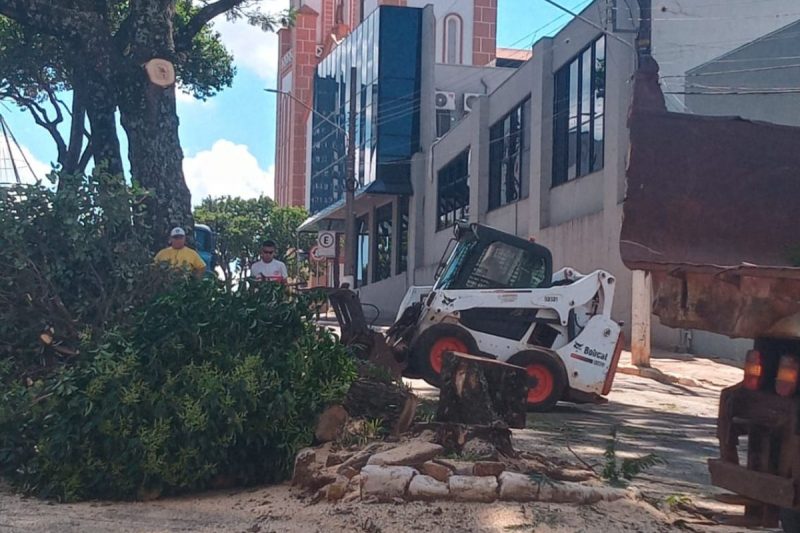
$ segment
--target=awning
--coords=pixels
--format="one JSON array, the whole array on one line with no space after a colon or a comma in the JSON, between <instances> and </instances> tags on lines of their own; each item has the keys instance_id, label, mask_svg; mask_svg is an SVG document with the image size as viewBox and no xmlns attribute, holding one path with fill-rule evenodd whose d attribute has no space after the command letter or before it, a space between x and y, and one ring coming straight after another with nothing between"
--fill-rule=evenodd
<instances>
[{"instance_id":1,"label":"awning","mask_svg":"<svg viewBox=\"0 0 800 533\"><path fill-rule=\"evenodd\" d=\"M332 231L343 232L345 228L345 211L344 213L345 200L341 199L322 210L307 218L298 228L298 233L315 233L319 231Z\"/></svg>"},{"instance_id":2,"label":"awning","mask_svg":"<svg viewBox=\"0 0 800 533\"><path fill-rule=\"evenodd\" d=\"M334 231L342 233L345 231L345 200L341 199L306 219L298 228L299 233L314 233L320 231ZM380 187L372 188L368 186L355 192L354 207L357 217L374 207L379 207L389 201L388 197L404 194L407 189L403 189L401 193L380 191Z\"/></svg>"}]
</instances>

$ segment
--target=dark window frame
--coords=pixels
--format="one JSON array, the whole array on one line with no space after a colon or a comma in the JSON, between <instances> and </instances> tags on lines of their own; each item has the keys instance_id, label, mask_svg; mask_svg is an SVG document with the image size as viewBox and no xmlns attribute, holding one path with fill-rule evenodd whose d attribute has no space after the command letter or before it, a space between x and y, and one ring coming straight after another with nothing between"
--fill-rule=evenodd
<instances>
[{"instance_id":1,"label":"dark window frame","mask_svg":"<svg viewBox=\"0 0 800 533\"><path fill-rule=\"evenodd\" d=\"M394 250L393 233L394 229L393 214L393 204L390 202L379 207L375 210L374 223L374 249L373 251L375 259L373 267L373 271L372 282L375 283L392 277L392 261Z\"/></svg>"},{"instance_id":2,"label":"dark window frame","mask_svg":"<svg viewBox=\"0 0 800 533\"><path fill-rule=\"evenodd\" d=\"M454 225L458 221L468 217L470 200L469 177L470 155L471 149L467 148L452 159L437 172L437 195L436 232L441 231Z\"/></svg>"},{"instance_id":3,"label":"dark window frame","mask_svg":"<svg viewBox=\"0 0 800 533\"><path fill-rule=\"evenodd\" d=\"M366 214L356 219L356 231L357 233L354 262L355 260L355 287L367 286L370 282L370 237L369 214ZM362 262L362 251L366 251L366 258ZM366 243L362 242L366 239Z\"/></svg>"},{"instance_id":4,"label":"dark window frame","mask_svg":"<svg viewBox=\"0 0 800 533\"><path fill-rule=\"evenodd\" d=\"M454 119L452 111L447 110L436 110L436 137L439 138L443 137L446 134L452 129L454 123Z\"/></svg>"},{"instance_id":5,"label":"dark window frame","mask_svg":"<svg viewBox=\"0 0 800 533\"><path fill-rule=\"evenodd\" d=\"M600 36L589 44L554 73L553 122L553 144L552 187L556 187L574 179L602 170L605 162L605 95L607 64L607 49L605 36ZM588 114L583 108L585 99L584 58L589 50L591 63L588 100L589 106ZM583 139L584 116L588 117L588 135L586 140ZM575 110L575 127L570 126L573 96ZM602 50L602 74L598 68L598 50ZM598 112L597 103L602 99L603 110ZM573 130L575 147L571 146L571 137ZM588 157L584 157L583 150L589 149ZM572 81L573 72L577 74L577 79ZM574 81L575 91L571 90ZM597 135L599 130L599 142Z\"/></svg>"},{"instance_id":6,"label":"dark window frame","mask_svg":"<svg viewBox=\"0 0 800 533\"><path fill-rule=\"evenodd\" d=\"M518 104L490 127L489 162L489 192L488 207L489 211L517 202L527 196L524 185L525 130L527 123L527 107L530 100L528 96ZM516 121L516 129L513 128Z\"/></svg>"},{"instance_id":7,"label":"dark window frame","mask_svg":"<svg viewBox=\"0 0 800 533\"><path fill-rule=\"evenodd\" d=\"M409 226L410 217L409 216L409 196L403 196L398 199L397 220L398 230L398 243L396 247L397 251L397 275L407 271L408 265Z\"/></svg>"}]
</instances>

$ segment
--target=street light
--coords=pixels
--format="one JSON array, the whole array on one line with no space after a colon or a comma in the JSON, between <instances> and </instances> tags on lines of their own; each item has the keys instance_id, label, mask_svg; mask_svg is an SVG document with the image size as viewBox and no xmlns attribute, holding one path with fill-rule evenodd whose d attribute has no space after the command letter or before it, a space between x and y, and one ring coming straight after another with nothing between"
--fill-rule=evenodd
<instances>
[{"instance_id":1,"label":"street light","mask_svg":"<svg viewBox=\"0 0 800 533\"><path fill-rule=\"evenodd\" d=\"M320 113L289 92L275 89L265 88L264 91L270 93L286 96L302 106L332 126L346 135L349 133L343 128L329 119L324 115Z\"/></svg>"}]
</instances>

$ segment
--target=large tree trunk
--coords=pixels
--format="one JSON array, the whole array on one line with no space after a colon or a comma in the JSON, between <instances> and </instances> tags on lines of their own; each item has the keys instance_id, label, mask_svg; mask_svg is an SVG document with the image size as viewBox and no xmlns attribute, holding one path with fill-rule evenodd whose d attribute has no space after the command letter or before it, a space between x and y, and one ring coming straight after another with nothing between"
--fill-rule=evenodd
<instances>
[{"instance_id":1,"label":"large tree trunk","mask_svg":"<svg viewBox=\"0 0 800 533\"><path fill-rule=\"evenodd\" d=\"M76 57L72 59L73 67L73 84L79 104L84 104L92 137L91 151L95 167L113 176L118 176L121 182L124 174L116 117L118 93L116 85L116 68L119 62L119 57L114 47L110 33L103 31L89 37L80 46L80 54L86 57Z\"/></svg>"},{"instance_id":2,"label":"large tree trunk","mask_svg":"<svg viewBox=\"0 0 800 533\"><path fill-rule=\"evenodd\" d=\"M86 122L87 117L85 101L85 87L73 84L70 133L66 146L66 151L58 157L62 171L59 176L57 191L62 193L68 190L75 190L80 184L89 162L93 157L91 139L86 136L87 129ZM121 155L116 153L116 158L121 160ZM107 153L110 148L106 147ZM87 144L84 149L85 140Z\"/></svg>"},{"instance_id":3,"label":"large tree trunk","mask_svg":"<svg viewBox=\"0 0 800 533\"><path fill-rule=\"evenodd\" d=\"M82 174L85 170L86 166L88 162L82 157L84 153L84 141L86 138L86 107L84 101L85 96L80 89L73 87L72 97L70 134L68 139L67 150L62 166L63 170L69 175Z\"/></svg>"},{"instance_id":4,"label":"large tree trunk","mask_svg":"<svg viewBox=\"0 0 800 533\"><path fill-rule=\"evenodd\" d=\"M191 196L185 181L182 167L183 153L180 145L174 85L166 88L158 87L150 82L142 65L155 57L174 62L175 53L173 30L174 0L142 0L131 6L130 51L121 77L119 101L122 125L127 133L132 180L152 193L148 204L152 235L153 249L162 246L171 227L180 226L188 229L193 226L191 214Z\"/></svg>"},{"instance_id":5,"label":"large tree trunk","mask_svg":"<svg viewBox=\"0 0 800 533\"><path fill-rule=\"evenodd\" d=\"M149 83L144 72L140 70L138 83L130 88L126 97L121 103L121 121L128 138L132 180L153 194L148 203L154 246L159 247L163 244L170 228L175 226L192 227L190 193L185 181L182 168L183 156L178 134L178 118L176 113L174 87L162 89Z\"/></svg>"}]
</instances>

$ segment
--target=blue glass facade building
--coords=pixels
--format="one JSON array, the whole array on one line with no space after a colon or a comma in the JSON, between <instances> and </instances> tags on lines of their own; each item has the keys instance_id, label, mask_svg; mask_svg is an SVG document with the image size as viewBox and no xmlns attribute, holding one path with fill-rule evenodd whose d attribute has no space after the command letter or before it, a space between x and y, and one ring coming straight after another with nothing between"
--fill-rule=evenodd
<instances>
[{"instance_id":1,"label":"blue glass facade building","mask_svg":"<svg viewBox=\"0 0 800 533\"><path fill-rule=\"evenodd\" d=\"M318 65L314 81L314 109L311 142L310 193L310 212L316 213L344 198L347 167L347 134L350 105L351 83L356 83L355 122L356 151L355 156L357 190L376 194L411 195L410 157L420 150L420 106L422 9L402 7L383 6L373 12ZM356 70L355 80L350 80L353 66Z\"/></svg>"}]
</instances>

